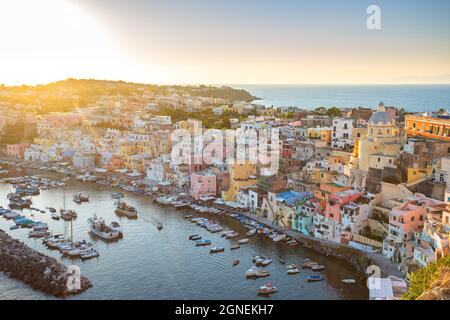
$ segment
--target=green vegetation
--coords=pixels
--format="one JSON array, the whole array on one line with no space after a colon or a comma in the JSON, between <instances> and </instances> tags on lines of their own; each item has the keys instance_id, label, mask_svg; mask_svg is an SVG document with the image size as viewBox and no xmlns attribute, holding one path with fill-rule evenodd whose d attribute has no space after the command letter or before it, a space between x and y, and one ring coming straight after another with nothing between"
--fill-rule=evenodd
<instances>
[{"instance_id":1,"label":"green vegetation","mask_svg":"<svg viewBox=\"0 0 450 320\"><path fill-rule=\"evenodd\" d=\"M159 111L159 115L171 116L172 122L176 122L185 120L189 119L193 119L202 121L203 126L208 129L227 129L231 128L230 118L237 118L240 120L246 119L246 116L237 113L230 110L226 110L220 115L215 115L211 108L206 108L201 111L190 112L180 109L165 108Z\"/></svg>"},{"instance_id":2,"label":"green vegetation","mask_svg":"<svg viewBox=\"0 0 450 320\"><path fill-rule=\"evenodd\" d=\"M408 291L404 294L402 298L406 300L415 300L423 293L427 290L431 289L431 286L435 280L437 280L440 275L441 271L445 268L450 267L450 255L440 259L437 262L429 264L426 268L422 268L415 272L411 274L408 278L410 282L410 286Z\"/></svg>"},{"instance_id":3,"label":"green vegetation","mask_svg":"<svg viewBox=\"0 0 450 320\"><path fill-rule=\"evenodd\" d=\"M341 117L342 115L342 113L340 109L336 107L332 107L327 110L326 114L331 117Z\"/></svg>"},{"instance_id":4,"label":"green vegetation","mask_svg":"<svg viewBox=\"0 0 450 320\"><path fill-rule=\"evenodd\" d=\"M26 141L28 142L33 140L36 135L30 127L26 127L23 122L18 122L13 125L7 124L4 130L2 135L0 137L0 144L15 144L20 143Z\"/></svg>"},{"instance_id":5,"label":"green vegetation","mask_svg":"<svg viewBox=\"0 0 450 320\"><path fill-rule=\"evenodd\" d=\"M30 86L25 85L12 87L0 86L0 102L25 105L27 110L39 112L37 114L46 114L52 112L70 112L77 108L83 108L95 103L101 96L118 97L125 97L132 100L137 96L144 94L159 95L176 94L190 96L199 96L225 99L229 101L250 101L256 98L244 90L240 90L229 87L193 86L158 86L154 85L133 83L121 81L114 81L87 79L69 79L44 85Z\"/></svg>"}]
</instances>

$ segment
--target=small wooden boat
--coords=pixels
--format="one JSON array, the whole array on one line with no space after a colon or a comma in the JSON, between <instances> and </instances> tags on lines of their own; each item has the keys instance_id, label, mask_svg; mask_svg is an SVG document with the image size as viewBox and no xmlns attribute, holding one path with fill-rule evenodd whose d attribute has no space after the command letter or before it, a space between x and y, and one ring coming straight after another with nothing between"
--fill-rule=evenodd
<instances>
[{"instance_id":1,"label":"small wooden boat","mask_svg":"<svg viewBox=\"0 0 450 320\"><path fill-rule=\"evenodd\" d=\"M203 239L205 240L196 240L195 243L196 241L196 246L206 246L211 244L211 241L209 240Z\"/></svg>"},{"instance_id":2,"label":"small wooden boat","mask_svg":"<svg viewBox=\"0 0 450 320\"><path fill-rule=\"evenodd\" d=\"M348 284L352 284L356 283L356 280L354 279L343 279L342 282Z\"/></svg>"},{"instance_id":3,"label":"small wooden boat","mask_svg":"<svg viewBox=\"0 0 450 320\"><path fill-rule=\"evenodd\" d=\"M267 295L276 293L278 291L277 287L276 287L269 283L266 284L260 287L257 291L258 294L261 295Z\"/></svg>"},{"instance_id":4,"label":"small wooden boat","mask_svg":"<svg viewBox=\"0 0 450 320\"><path fill-rule=\"evenodd\" d=\"M238 265L240 262L240 260L236 259L235 260L234 259L232 263L233 267Z\"/></svg>"},{"instance_id":5,"label":"small wooden boat","mask_svg":"<svg viewBox=\"0 0 450 320\"><path fill-rule=\"evenodd\" d=\"M220 247L216 246L217 247L214 247L210 249L210 253L215 253L224 252L225 248L224 247Z\"/></svg>"},{"instance_id":6,"label":"small wooden boat","mask_svg":"<svg viewBox=\"0 0 450 320\"><path fill-rule=\"evenodd\" d=\"M312 276L308 276L307 279L308 282L314 282L323 281L324 279L325 278L321 275L310 275Z\"/></svg>"},{"instance_id":7,"label":"small wooden boat","mask_svg":"<svg viewBox=\"0 0 450 320\"><path fill-rule=\"evenodd\" d=\"M234 244L236 245L232 245L230 248L230 250L235 250L240 248L240 245L238 244Z\"/></svg>"}]
</instances>

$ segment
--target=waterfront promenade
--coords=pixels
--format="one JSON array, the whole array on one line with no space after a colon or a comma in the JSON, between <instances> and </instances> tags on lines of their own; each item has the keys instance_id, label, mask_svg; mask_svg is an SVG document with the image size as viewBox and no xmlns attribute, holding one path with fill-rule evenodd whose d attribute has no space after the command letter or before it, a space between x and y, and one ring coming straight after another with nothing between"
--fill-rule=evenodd
<instances>
[{"instance_id":1,"label":"waterfront promenade","mask_svg":"<svg viewBox=\"0 0 450 320\"><path fill-rule=\"evenodd\" d=\"M333 242L306 236L294 230L283 228L277 225L263 217L247 212L238 211L222 205L215 205L216 208L232 213L239 214L263 224L275 230L280 233L284 233L303 244L313 242L315 245L310 249L316 250L320 247L333 248L345 248L349 250L356 251L363 255L375 265L379 267L382 275L385 276L391 275L404 278L405 274L398 269L398 265L387 259L380 253L376 252L369 252L360 250L345 244L340 244Z\"/></svg>"}]
</instances>

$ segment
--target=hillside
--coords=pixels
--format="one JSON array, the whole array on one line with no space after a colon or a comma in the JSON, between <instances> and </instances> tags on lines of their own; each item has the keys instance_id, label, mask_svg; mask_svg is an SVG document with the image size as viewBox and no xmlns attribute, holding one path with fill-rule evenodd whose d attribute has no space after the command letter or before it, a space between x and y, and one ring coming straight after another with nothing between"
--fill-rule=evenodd
<instances>
[{"instance_id":1,"label":"hillside","mask_svg":"<svg viewBox=\"0 0 450 320\"><path fill-rule=\"evenodd\" d=\"M404 294L403 299L410 300L450 300L450 256L446 257L442 258L436 262L429 265L425 268L420 269L409 277L410 283L409 291Z\"/></svg>"}]
</instances>

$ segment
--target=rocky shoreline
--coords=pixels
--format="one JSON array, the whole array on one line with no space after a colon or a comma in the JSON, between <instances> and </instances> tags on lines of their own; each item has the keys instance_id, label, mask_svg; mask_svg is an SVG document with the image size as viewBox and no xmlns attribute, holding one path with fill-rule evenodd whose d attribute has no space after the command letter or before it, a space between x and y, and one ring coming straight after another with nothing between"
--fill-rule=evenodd
<instances>
[{"instance_id":1,"label":"rocky shoreline","mask_svg":"<svg viewBox=\"0 0 450 320\"><path fill-rule=\"evenodd\" d=\"M92 286L90 280L83 276L80 277L79 285L72 289L68 285L69 272L66 266L58 262L55 258L49 257L29 247L22 242L13 238L0 229L0 271L4 272L13 278L22 281L34 289L57 297L61 297L78 294L85 291Z\"/></svg>"}]
</instances>

